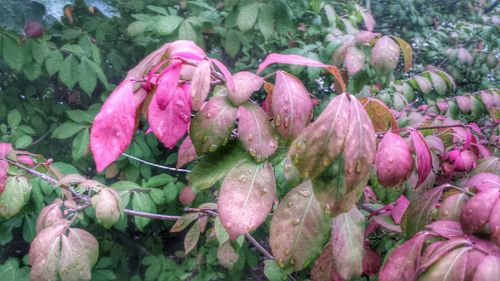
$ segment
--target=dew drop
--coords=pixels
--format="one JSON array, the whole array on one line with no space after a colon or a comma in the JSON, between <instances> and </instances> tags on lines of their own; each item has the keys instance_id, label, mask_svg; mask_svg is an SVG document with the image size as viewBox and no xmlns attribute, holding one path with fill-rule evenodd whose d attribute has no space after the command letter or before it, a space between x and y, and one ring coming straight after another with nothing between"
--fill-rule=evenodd
<instances>
[{"instance_id":1,"label":"dew drop","mask_svg":"<svg viewBox=\"0 0 500 281\"><path fill-rule=\"evenodd\" d=\"M238 181L241 183L242 183L246 180L246 176L245 175L241 175L238 177Z\"/></svg>"},{"instance_id":2,"label":"dew drop","mask_svg":"<svg viewBox=\"0 0 500 281\"><path fill-rule=\"evenodd\" d=\"M300 219L298 218L297 218L293 220L292 223L295 227L296 226L300 223Z\"/></svg>"},{"instance_id":3,"label":"dew drop","mask_svg":"<svg viewBox=\"0 0 500 281\"><path fill-rule=\"evenodd\" d=\"M176 103L177 106L180 107L184 107L185 103L181 100L177 100Z\"/></svg>"},{"instance_id":4,"label":"dew drop","mask_svg":"<svg viewBox=\"0 0 500 281\"><path fill-rule=\"evenodd\" d=\"M204 143L208 141L209 137L207 134L203 136L202 141Z\"/></svg>"},{"instance_id":5,"label":"dew drop","mask_svg":"<svg viewBox=\"0 0 500 281\"><path fill-rule=\"evenodd\" d=\"M226 229L231 229L232 225L231 223L227 223L225 226Z\"/></svg>"},{"instance_id":6,"label":"dew drop","mask_svg":"<svg viewBox=\"0 0 500 281\"><path fill-rule=\"evenodd\" d=\"M252 142L254 138L252 134L249 134L247 137L247 141L250 142Z\"/></svg>"},{"instance_id":7,"label":"dew drop","mask_svg":"<svg viewBox=\"0 0 500 281\"><path fill-rule=\"evenodd\" d=\"M248 174L252 174L253 170L252 172L252 169L248 169L247 172Z\"/></svg>"},{"instance_id":8,"label":"dew drop","mask_svg":"<svg viewBox=\"0 0 500 281\"><path fill-rule=\"evenodd\" d=\"M295 259L293 256L290 260L290 264L294 265L295 263Z\"/></svg>"},{"instance_id":9,"label":"dew drop","mask_svg":"<svg viewBox=\"0 0 500 281\"><path fill-rule=\"evenodd\" d=\"M356 166L356 173L361 173L362 169L362 163L359 161Z\"/></svg>"},{"instance_id":10,"label":"dew drop","mask_svg":"<svg viewBox=\"0 0 500 281\"><path fill-rule=\"evenodd\" d=\"M251 148L250 147L249 152L252 157L256 157L257 153L256 153L255 149Z\"/></svg>"},{"instance_id":11,"label":"dew drop","mask_svg":"<svg viewBox=\"0 0 500 281\"><path fill-rule=\"evenodd\" d=\"M286 257L287 256L290 254L290 248L289 250L288 248L284 250L283 253Z\"/></svg>"},{"instance_id":12,"label":"dew drop","mask_svg":"<svg viewBox=\"0 0 500 281\"><path fill-rule=\"evenodd\" d=\"M294 154L292 157L292 162L294 165L298 165L300 161L299 159L299 155L298 154Z\"/></svg>"},{"instance_id":13,"label":"dew drop","mask_svg":"<svg viewBox=\"0 0 500 281\"><path fill-rule=\"evenodd\" d=\"M330 161L328 158L324 158L322 163L324 167L325 167L329 166L331 162Z\"/></svg>"},{"instance_id":14,"label":"dew drop","mask_svg":"<svg viewBox=\"0 0 500 281\"><path fill-rule=\"evenodd\" d=\"M288 106L284 106L283 110L284 110L285 113L288 113L289 111L289 107Z\"/></svg>"},{"instance_id":15,"label":"dew drop","mask_svg":"<svg viewBox=\"0 0 500 281\"><path fill-rule=\"evenodd\" d=\"M284 267L284 263L282 259L279 259L278 262L277 262L280 267Z\"/></svg>"},{"instance_id":16,"label":"dew drop","mask_svg":"<svg viewBox=\"0 0 500 281\"><path fill-rule=\"evenodd\" d=\"M275 118L274 121L276 127L279 127L281 124L281 117L279 113L278 113Z\"/></svg>"},{"instance_id":17,"label":"dew drop","mask_svg":"<svg viewBox=\"0 0 500 281\"><path fill-rule=\"evenodd\" d=\"M212 115L210 112L207 112L205 115L206 118L209 119L213 116Z\"/></svg>"},{"instance_id":18,"label":"dew drop","mask_svg":"<svg viewBox=\"0 0 500 281\"><path fill-rule=\"evenodd\" d=\"M262 190L262 194L266 194L270 191L266 188L263 188Z\"/></svg>"},{"instance_id":19,"label":"dew drop","mask_svg":"<svg viewBox=\"0 0 500 281\"><path fill-rule=\"evenodd\" d=\"M289 127L290 123L290 118L288 117L286 117L284 121L284 125L283 123L285 129L287 129Z\"/></svg>"},{"instance_id":20,"label":"dew drop","mask_svg":"<svg viewBox=\"0 0 500 281\"><path fill-rule=\"evenodd\" d=\"M217 144L213 144L211 145L210 145L208 149L210 152L215 152L213 151L217 150L218 146Z\"/></svg>"},{"instance_id":21,"label":"dew drop","mask_svg":"<svg viewBox=\"0 0 500 281\"><path fill-rule=\"evenodd\" d=\"M310 192L306 190L301 190L300 189L299 194L305 197L309 197L310 196Z\"/></svg>"},{"instance_id":22,"label":"dew drop","mask_svg":"<svg viewBox=\"0 0 500 281\"><path fill-rule=\"evenodd\" d=\"M287 204L287 205L290 209L293 205L293 204L290 200Z\"/></svg>"},{"instance_id":23,"label":"dew drop","mask_svg":"<svg viewBox=\"0 0 500 281\"><path fill-rule=\"evenodd\" d=\"M291 168L291 165L289 164L285 164L284 168L285 172L289 172Z\"/></svg>"},{"instance_id":24,"label":"dew drop","mask_svg":"<svg viewBox=\"0 0 500 281\"><path fill-rule=\"evenodd\" d=\"M272 141L270 143L270 147L272 148L276 148L277 144L276 146L276 142Z\"/></svg>"}]
</instances>

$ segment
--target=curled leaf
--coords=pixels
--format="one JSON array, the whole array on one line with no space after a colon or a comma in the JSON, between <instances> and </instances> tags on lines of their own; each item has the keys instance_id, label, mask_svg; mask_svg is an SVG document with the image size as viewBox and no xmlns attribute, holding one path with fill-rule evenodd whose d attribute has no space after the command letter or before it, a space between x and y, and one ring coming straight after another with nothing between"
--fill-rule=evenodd
<instances>
[{"instance_id":1,"label":"curled leaf","mask_svg":"<svg viewBox=\"0 0 500 281\"><path fill-rule=\"evenodd\" d=\"M232 103L237 106L247 101L253 93L259 90L264 82L263 78L253 73L246 71L241 71L233 75L233 78L235 86L235 92L229 92L228 96Z\"/></svg>"},{"instance_id":2,"label":"curled leaf","mask_svg":"<svg viewBox=\"0 0 500 281\"><path fill-rule=\"evenodd\" d=\"M0 193L0 218L10 218L17 214L28 202L30 197L31 190L31 186L29 183L27 178L22 176L10 176L5 181L5 187L2 193Z\"/></svg>"},{"instance_id":3,"label":"curled leaf","mask_svg":"<svg viewBox=\"0 0 500 281\"><path fill-rule=\"evenodd\" d=\"M398 130L398 125L396 120L393 114L389 108L385 103L380 100L371 98L360 98L360 102L363 104L366 111L374 127L375 133L385 132L390 129L394 130Z\"/></svg>"},{"instance_id":4,"label":"curled leaf","mask_svg":"<svg viewBox=\"0 0 500 281\"><path fill-rule=\"evenodd\" d=\"M191 84L192 106L193 110L198 111L207 97L209 93L210 89L210 77L211 79L210 73L211 69L210 68L211 64L208 60L203 60L199 62L199 63L193 75L192 79ZM172 87L175 88L175 85Z\"/></svg>"},{"instance_id":5,"label":"curled leaf","mask_svg":"<svg viewBox=\"0 0 500 281\"><path fill-rule=\"evenodd\" d=\"M187 136L182 143L179 148L178 153L178 158L176 166L177 170L178 169L182 167L188 163L196 159L197 158L197 154L190 137L188 136Z\"/></svg>"},{"instance_id":6,"label":"curled leaf","mask_svg":"<svg viewBox=\"0 0 500 281\"><path fill-rule=\"evenodd\" d=\"M467 201L464 205L460 216L460 220L462 224L463 229L465 234L471 234L476 232L482 229L488 222L491 213L496 202L500 197L500 189L490 189L479 193L474 196Z\"/></svg>"},{"instance_id":7,"label":"curled leaf","mask_svg":"<svg viewBox=\"0 0 500 281\"><path fill-rule=\"evenodd\" d=\"M292 75L280 70L276 72L276 83L273 90L272 107L272 111L274 115L274 121L276 128L283 138L290 140L295 139L304 129L308 124L311 118L313 106L309 93L300 80Z\"/></svg>"},{"instance_id":8,"label":"curled leaf","mask_svg":"<svg viewBox=\"0 0 500 281\"><path fill-rule=\"evenodd\" d=\"M416 155L418 176L418 181L416 185L418 187L422 183L423 183L431 171L432 167L432 159L431 154L429 148L422 135L419 131L415 130L411 130L410 135Z\"/></svg>"}]
</instances>

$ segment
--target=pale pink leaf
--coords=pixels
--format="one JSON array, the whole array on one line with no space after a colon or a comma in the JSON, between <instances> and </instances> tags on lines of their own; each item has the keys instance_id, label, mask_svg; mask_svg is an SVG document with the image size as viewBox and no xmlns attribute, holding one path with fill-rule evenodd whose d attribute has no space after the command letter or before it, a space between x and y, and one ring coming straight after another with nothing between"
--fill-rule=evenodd
<instances>
[{"instance_id":1,"label":"pale pink leaf","mask_svg":"<svg viewBox=\"0 0 500 281\"><path fill-rule=\"evenodd\" d=\"M196 151L189 136L187 136L180 146L178 152L178 158L176 166L176 168L179 168L196 159L197 157Z\"/></svg>"},{"instance_id":2,"label":"pale pink leaf","mask_svg":"<svg viewBox=\"0 0 500 281\"><path fill-rule=\"evenodd\" d=\"M272 106L272 111L274 114L274 122L277 130L285 140L293 140L300 134L309 123L311 119L313 106L310 94L299 79L294 76L283 71L280 70L276 72L276 83L273 91Z\"/></svg>"},{"instance_id":3,"label":"pale pink leaf","mask_svg":"<svg viewBox=\"0 0 500 281\"><path fill-rule=\"evenodd\" d=\"M240 139L249 153L258 161L260 161L272 155L277 150L278 144L277 138L274 134L270 123L268 120L266 112L260 107L250 102L247 102L239 107L238 112L238 116L239 122L238 127L238 131Z\"/></svg>"},{"instance_id":4,"label":"pale pink leaf","mask_svg":"<svg viewBox=\"0 0 500 281\"><path fill-rule=\"evenodd\" d=\"M8 167L9 167L8 162L2 159L0 161L0 193L3 192L3 191L5 187L5 180L7 179Z\"/></svg>"},{"instance_id":5,"label":"pale pink leaf","mask_svg":"<svg viewBox=\"0 0 500 281\"><path fill-rule=\"evenodd\" d=\"M366 12L362 12L363 21L365 26L367 30L371 32L374 28L375 26L375 21L373 17L370 13Z\"/></svg>"},{"instance_id":6,"label":"pale pink leaf","mask_svg":"<svg viewBox=\"0 0 500 281\"><path fill-rule=\"evenodd\" d=\"M500 275L500 258L494 255L487 255L481 262L477 267L476 271L473 278L473 281L487 281L496 280Z\"/></svg>"},{"instance_id":7,"label":"pale pink leaf","mask_svg":"<svg viewBox=\"0 0 500 281\"><path fill-rule=\"evenodd\" d=\"M211 77L210 74L211 70L210 67L211 63L206 60L202 60L198 65L193 75L192 79L191 84L192 106L193 110L198 111L208 95L210 90L210 81Z\"/></svg>"},{"instance_id":8,"label":"pale pink leaf","mask_svg":"<svg viewBox=\"0 0 500 281\"><path fill-rule=\"evenodd\" d=\"M468 234L472 234L481 230L488 222L490 215L493 211L497 212L497 210L492 210L500 196L500 189L490 189L483 192L477 194L468 200L464 205L461 212L460 219L464 233Z\"/></svg>"},{"instance_id":9,"label":"pale pink leaf","mask_svg":"<svg viewBox=\"0 0 500 281\"><path fill-rule=\"evenodd\" d=\"M224 77L226 80L226 84L230 92L234 92L235 90L235 84L232 75L225 65L218 60L213 58L211 58L210 61L216 65L222 73Z\"/></svg>"},{"instance_id":10,"label":"pale pink leaf","mask_svg":"<svg viewBox=\"0 0 500 281\"><path fill-rule=\"evenodd\" d=\"M163 58L163 56L169 47L170 47L171 43L168 43L163 45L159 48L140 61L135 67L128 71L126 79L135 79L139 80L156 65L160 63Z\"/></svg>"},{"instance_id":11,"label":"pale pink leaf","mask_svg":"<svg viewBox=\"0 0 500 281\"><path fill-rule=\"evenodd\" d=\"M349 48L348 49L345 55L344 64L347 68L349 75L351 76L363 69L365 62L365 56L363 51L354 46L353 46Z\"/></svg>"},{"instance_id":12,"label":"pale pink leaf","mask_svg":"<svg viewBox=\"0 0 500 281\"><path fill-rule=\"evenodd\" d=\"M430 150L422 135L419 131L415 130L411 130L410 135L416 155L417 163L418 178L417 187L422 183L423 183L431 171L432 165L432 159L431 155Z\"/></svg>"},{"instance_id":13,"label":"pale pink leaf","mask_svg":"<svg viewBox=\"0 0 500 281\"><path fill-rule=\"evenodd\" d=\"M392 39L388 36L382 36L376 43L372 49L372 54L371 63L373 68L380 74L385 75L392 71L396 68L399 59L400 53L400 48L398 44Z\"/></svg>"},{"instance_id":14,"label":"pale pink leaf","mask_svg":"<svg viewBox=\"0 0 500 281\"><path fill-rule=\"evenodd\" d=\"M167 148L172 149L176 144L184 135L189 127L191 110L190 106L191 102L191 96L180 88L178 87L172 99L164 109L159 106L157 100L157 95L155 94L149 106L148 113L148 121L154 133L157 137Z\"/></svg>"},{"instance_id":15,"label":"pale pink leaf","mask_svg":"<svg viewBox=\"0 0 500 281\"><path fill-rule=\"evenodd\" d=\"M298 55L292 54L281 54L273 53L268 55L264 60L259 66L256 73L259 74L269 65L278 63L281 64L288 64L305 66L318 67L326 68L330 66L325 64L324 64L316 60Z\"/></svg>"},{"instance_id":16,"label":"pale pink leaf","mask_svg":"<svg viewBox=\"0 0 500 281\"><path fill-rule=\"evenodd\" d=\"M237 106L247 101L253 93L259 90L264 82L263 78L253 73L246 71L242 71L233 75L233 78L235 86L235 91L228 94L229 98L234 105Z\"/></svg>"},{"instance_id":17,"label":"pale pink leaf","mask_svg":"<svg viewBox=\"0 0 500 281\"><path fill-rule=\"evenodd\" d=\"M176 62L178 63L173 63L166 68L162 73L160 79L159 77L158 85L155 92L154 97L154 101L161 110L165 110L169 103L173 100L176 93L177 85L179 81L180 73L182 67L182 63Z\"/></svg>"},{"instance_id":18,"label":"pale pink leaf","mask_svg":"<svg viewBox=\"0 0 500 281\"><path fill-rule=\"evenodd\" d=\"M236 239L240 235L253 230L260 226L265 220L272 207L276 194L276 190L275 179L272 167L270 163L256 164L250 161L245 161L234 167L226 176L222 184L218 201L217 203L219 216L224 227L232 239Z\"/></svg>"},{"instance_id":19,"label":"pale pink leaf","mask_svg":"<svg viewBox=\"0 0 500 281\"><path fill-rule=\"evenodd\" d=\"M0 141L0 157L4 157L8 155L12 150L12 144L10 143L1 143Z\"/></svg>"},{"instance_id":20,"label":"pale pink leaf","mask_svg":"<svg viewBox=\"0 0 500 281\"><path fill-rule=\"evenodd\" d=\"M360 43L368 43L381 35L380 33L375 33L368 31L362 31L356 34L356 41Z\"/></svg>"},{"instance_id":21,"label":"pale pink leaf","mask_svg":"<svg viewBox=\"0 0 500 281\"><path fill-rule=\"evenodd\" d=\"M98 172L102 172L105 168L119 157L126 149L130 143L134 133L136 109L134 103L133 88L133 84L131 80L126 80L117 87L106 101L97 115L94 120L90 136L90 145L96 164L96 168Z\"/></svg>"},{"instance_id":22,"label":"pale pink leaf","mask_svg":"<svg viewBox=\"0 0 500 281\"><path fill-rule=\"evenodd\" d=\"M465 185L465 186L469 187L473 187L481 192L484 192L488 190L493 188L496 189L500 189L500 176L497 175L493 173L485 172L484 173L480 173L476 174L469 179L468 180Z\"/></svg>"},{"instance_id":23,"label":"pale pink leaf","mask_svg":"<svg viewBox=\"0 0 500 281\"><path fill-rule=\"evenodd\" d=\"M400 224L401 222L402 217L404 213L408 207L410 203L410 201L403 195L401 195L396 201L392 210L391 211L391 215L393 219L396 224Z\"/></svg>"},{"instance_id":24,"label":"pale pink leaf","mask_svg":"<svg viewBox=\"0 0 500 281\"><path fill-rule=\"evenodd\" d=\"M464 235L461 225L458 221L450 220L438 220L428 225L427 228L433 231L439 235L448 239L450 239L456 237L460 237Z\"/></svg>"}]
</instances>

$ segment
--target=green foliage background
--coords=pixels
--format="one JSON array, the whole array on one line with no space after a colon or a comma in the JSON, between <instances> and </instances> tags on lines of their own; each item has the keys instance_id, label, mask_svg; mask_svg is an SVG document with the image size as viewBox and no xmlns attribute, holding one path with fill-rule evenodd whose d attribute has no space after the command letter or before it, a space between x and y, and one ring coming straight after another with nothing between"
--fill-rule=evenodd
<instances>
[{"instance_id":1,"label":"green foliage background","mask_svg":"<svg viewBox=\"0 0 500 281\"><path fill-rule=\"evenodd\" d=\"M458 85L456 95L478 90L498 87L498 65L492 68L487 65L490 60L498 60L500 19L484 13L494 1L464 1L382 0L378 1L266 0L200 0L80 1L50 1L8 0L0 2L0 142L12 142L16 149L25 149L55 159L54 165L64 173L79 173L124 189L131 187L117 181L126 180L151 189L153 196L130 192L132 208L137 210L182 215L182 207L176 198L186 181L183 174L165 175L162 171L122 156L105 174L96 174L92 158L88 151L90 125L103 101L128 70L147 54L167 42L178 39L192 40L204 48L209 56L220 59L234 71L255 69L266 54L273 52L300 54L331 64L333 52L342 45L338 40L328 40L328 35L349 33L354 29L364 29L360 5L370 10L377 23L374 31L399 36L412 44L415 60L412 72L405 74L398 68L392 80L403 80L422 72L428 64L444 67L453 77ZM77 221L98 238L101 249L101 257L92 275L93 280L219 280L263 279L263 272L270 280L281 280L283 276L273 261L266 261L264 269L257 253L249 248L248 242L236 241L241 257L231 270L224 269L217 261L217 242L222 237L209 237L187 256L182 252L185 233L169 234L172 223L139 219L125 219L109 231L95 223L92 213L86 211ZM34 179L31 200L19 214L8 220L0 221L0 276L15 270L17 280L26 280L28 271L26 253L35 233L34 228L38 211L58 196L58 192L45 182ZM126 153L154 163L173 166L177 159L177 154L162 147L152 134L145 134L141 127ZM324 101L332 94L327 86L333 81L320 76L320 70L314 68L290 67L291 72L300 76L313 94ZM382 80L367 66L350 84L350 93L363 95ZM28 38L23 28L27 21L40 22L46 31L42 37ZM473 56L472 65L467 66L448 53L447 49L466 48ZM214 200L214 194L206 190L199 194L194 205ZM395 241L385 238L378 247L386 251L393 247ZM417 95L417 101L433 102L433 97ZM255 236L266 237L266 226ZM385 197L394 199L399 195L388 192Z\"/></svg>"}]
</instances>

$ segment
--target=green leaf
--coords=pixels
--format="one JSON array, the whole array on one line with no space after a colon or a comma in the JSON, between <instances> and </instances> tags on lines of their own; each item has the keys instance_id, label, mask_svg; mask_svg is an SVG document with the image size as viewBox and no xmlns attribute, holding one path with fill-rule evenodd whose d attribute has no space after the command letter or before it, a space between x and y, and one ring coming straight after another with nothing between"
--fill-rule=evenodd
<instances>
[{"instance_id":1,"label":"green leaf","mask_svg":"<svg viewBox=\"0 0 500 281\"><path fill-rule=\"evenodd\" d=\"M178 194L178 190L176 184L172 181L165 186L163 190L165 199L165 203L170 203L176 199Z\"/></svg>"},{"instance_id":2,"label":"green leaf","mask_svg":"<svg viewBox=\"0 0 500 281\"><path fill-rule=\"evenodd\" d=\"M200 236L200 222L196 221L191 227L189 231L187 233L184 240L184 245L185 253L187 254L196 247L197 244Z\"/></svg>"},{"instance_id":3,"label":"green leaf","mask_svg":"<svg viewBox=\"0 0 500 281\"><path fill-rule=\"evenodd\" d=\"M242 32L246 32L249 30L254 26L258 16L259 8L259 4L255 2L253 2L245 5L240 8L237 19L237 23L238 27Z\"/></svg>"},{"instance_id":4,"label":"green leaf","mask_svg":"<svg viewBox=\"0 0 500 281\"><path fill-rule=\"evenodd\" d=\"M28 80L33 81L39 77L41 73L42 67L40 64L33 62L32 62L25 64L23 67L23 71L25 75Z\"/></svg>"},{"instance_id":5,"label":"green leaf","mask_svg":"<svg viewBox=\"0 0 500 281\"><path fill-rule=\"evenodd\" d=\"M89 97L90 97L96 86L97 82L97 78L96 73L92 70L95 68L90 65L91 61L86 58L83 58L80 63L78 73L79 71L79 85Z\"/></svg>"},{"instance_id":6,"label":"green leaf","mask_svg":"<svg viewBox=\"0 0 500 281\"><path fill-rule=\"evenodd\" d=\"M331 222L314 195L311 182L307 181L291 190L282 200L275 211L271 221L270 232L270 244L274 258L278 261L281 267L292 268L299 271L315 260L317 256L321 253L324 243L328 238Z\"/></svg>"},{"instance_id":7,"label":"green leaf","mask_svg":"<svg viewBox=\"0 0 500 281\"><path fill-rule=\"evenodd\" d=\"M167 174L162 174L151 177L150 179L149 179L146 186L149 187L157 187L169 184L171 182L175 181L175 178Z\"/></svg>"},{"instance_id":8,"label":"green leaf","mask_svg":"<svg viewBox=\"0 0 500 281\"><path fill-rule=\"evenodd\" d=\"M71 122L66 122L56 127L52 133L52 137L54 138L61 139L66 139L71 137L82 130L86 128L87 128L87 126Z\"/></svg>"},{"instance_id":9,"label":"green leaf","mask_svg":"<svg viewBox=\"0 0 500 281\"><path fill-rule=\"evenodd\" d=\"M19 263L17 259L15 258L9 258L4 264L0 265L0 276L2 276L2 281L28 281L29 279L29 271L25 270L26 268L27 267L19 268Z\"/></svg>"},{"instance_id":10,"label":"green leaf","mask_svg":"<svg viewBox=\"0 0 500 281\"><path fill-rule=\"evenodd\" d=\"M71 111L66 111L66 113L71 120L75 122L80 124L84 124L91 125L93 121L94 117L90 114L84 111L80 110L69 110Z\"/></svg>"},{"instance_id":11,"label":"green leaf","mask_svg":"<svg viewBox=\"0 0 500 281\"><path fill-rule=\"evenodd\" d=\"M99 65L85 58L83 58L81 59L86 61L86 62L92 69L103 85L107 88L109 88L109 84L108 83L107 78L102 69Z\"/></svg>"},{"instance_id":12,"label":"green leaf","mask_svg":"<svg viewBox=\"0 0 500 281\"><path fill-rule=\"evenodd\" d=\"M159 35L164 36L170 34L176 30L179 26L183 20L183 18L178 16L170 15L168 16L162 17L155 23L156 27L156 31Z\"/></svg>"},{"instance_id":13,"label":"green leaf","mask_svg":"<svg viewBox=\"0 0 500 281\"><path fill-rule=\"evenodd\" d=\"M16 70L20 70L23 64L23 53L21 48L17 43L16 41L11 38L7 36L4 36L2 42L2 52L4 60L7 64L7 65Z\"/></svg>"},{"instance_id":14,"label":"green leaf","mask_svg":"<svg viewBox=\"0 0 500 281\"><path fill-rule=\"evenodd\" d=\"M170 230L170 232L179 232L183 230L188 226L194 221L198 219L199 219L200 216L199 213L196 213L192 212L194 213L189 213L182 216L181 217L181 218L177 220Z\"/></svg>"},{"instance_id":15,"label":"green leaf","mask_svg":"<svg viewBox=\"0 0 500 281\"><path fill-rule=\"evenodd\" d=\"M226 175L233 167L242 162L250 160L250 156L241 145L239 142L233 141L222 147L216 151L208 154L199 161L194 167L192 171L189 175L189 183L192 188L197 189L205 189L212 186Z\"/></svg>"},{"instance_id":16,"label":"green leaf","mask_svg":"<svg viewBox=\"0 0 500 281\"><path fill-rule=\"evenodd\" d=\"M36 217L33 215L27 215L24 217L23 230L23 238L26 242L30 243L34 238L36 233Z\"/></svg>"},{"instance_id":17,"label":"green leaf","mask_svg":"<svg viewBox=\"0 0 500 281\"><path fill-rule=\"evenodd\" d=\"M9 112L7 116L7 122L10 127L15 128L20 125L21 119L22 117L20 112L16 109L14 109Z\"/></svg>"},{"instance_id":18,"label":"green leaf","mask_svg":"<svg viewBox=\"0 0 500 281\"><path fill-rule=\"evenodd\" d=\"M266 40L270 38L274 32L274 7L272 4L268 3L260 6L259 11L258 22L258 26L261 33Z\"/></svg>"},{"instance_id":19,"label":"green leaf","mask_svg":"<svg viewBox=\"0 0 500 281\"><path fill-rule=\"evenodd\" d=\"M62 45L61 50L64 51L69 52L78 56L82 56L86 55L86 53L84 49L81 46L73 44L67 44L63 46Z\"/></svg>"},{"instance_id":20,"label":"green leaf","mask_svg":"<svg viewBox=\"0 0 500 281\"><path fill-rule=\"evenodd\" d=\"M165 202L165 195L162 189L153 188L150 192L152 199L156 205L163 205Z\"/></svg>"},{"instance_id":21,"label":"green leaf","mask_svg":"<svg viewBox=\"0 0 500 281\"><path fill-rule=\"evenodd\" d=\"M265 260L264 263L265 265L264 270L264 274L268 279L270 281L281 281L286 280L286 274L278 265L274 260Z\"/></svg>"},{"instance_id":22,"label":"green leaf","mask_svg":"<svg viewBox=\"0 0 500 281\"><path fill-rule=\"evenodd\" d=\"M63 56L60 51L55 50L50 53L45 61L45 67L47 71L50 76L54 75L60 68L63 61Z\"/></svg>"},{"instance_id":23,"label":"green leaf","mask_svg":"<svg viewBox=\"0 0 500 281\"><path fill-rule=\"evenodd\" d=\"M8 218L12 217L18 213L26 203L28 203L30 196L31 187L28 181L25 177L20 176L18 177L8 177L5 182L5 188L1 194L0 192L0 202L3 202L0 205L0 218Z\"/></svg>"},{"instance_id":24,"label":"green leaf","mask_svg":"<svg viewBox=\"0 0 500 281\"><path fill-rule=\"evenodd\" d=\"M219 217L216 217L214 225L215 230L215 234L217 239L219 243L220 246L230 239L229 235L226 230L223 226L221 222Z\"/></svg>"},{"instance_id":25,"label":"green leaf","mask_svg":"<svg viewBox=\"0 0 500 281\"><path fill-rule=\"evenodd\" d=\"M225 50L227 54L234 58L239 51L241 47L241 43L238 35L236 30L230 29L227 33L225 39L223 43L224 50Z\"/></svg>"},{"instance_id":26,"label":"green leaf","mask_svg":"<svg viewBox=\"0 0 500 281\"><path fill-rule=\"evenodd\" d=\"M78 80L79 72L78 62L76 58L72 55L70 55L66 57L62 63L59 73L59 78L68 88L72 89L75 85Z\"/></svg>"},{"instance_id":27,"label":"green leaf","mask_svg":"<svg viewBox=\"0 0 500 281\"><path fill-rule=\"evenodd\" d=\"M31 48L33 58L38 64L42 64L46 57L49 51L47 46L45 42L43 41L40 42L42 43L37 43L36 41L32 41Z\"/></svg>"},{"instance_id":28,"label":"green leaf","mask_svg":"<svg viewBox=\"0 0 500 281\"><path fill-rule=\"evenodd\" d=\"M132 204L132 208L137 211L152 213L156 213L156 206L148 193L140 192L135 192L133 193ZM142 232L144 228L151 220L152 219L136 216L134 217L137 228Z\"/></svg>"},{"instance_id":29,"label":"green leaf","mask_svg":"<svg viewBox=\"0 0 500 281\"><path fill-rule=\"evenodd\" d=\"M22 137L17 138L14 144L15 148L18 149L22 149L28 147L33 141L32 137L27 135L20 136Z\"/></svg>"},{"instance_id":30,"label":"green leaf","mask_svg":"<svg viewBox=\"0 0 500 281\"><path fill-rule=\"evenodd\" d=\"M192 25L189 21L185 20L180 24L178 38L182 40L186 40L197 41L197 34Z\"/></svg>"},{"instance_id":31,"label":"green leaf","mask_svg":"<svg viewBox=\"0 0 500 281\"><path fill-rule=\"evenodd\" d=\"M74 160L76 161L85 156L86 153L89 145L90 138L89 134L89 130L88 128L83 131L80 132L73 141L72 150L72 155Z\"/></svg>"}]
</instances>

